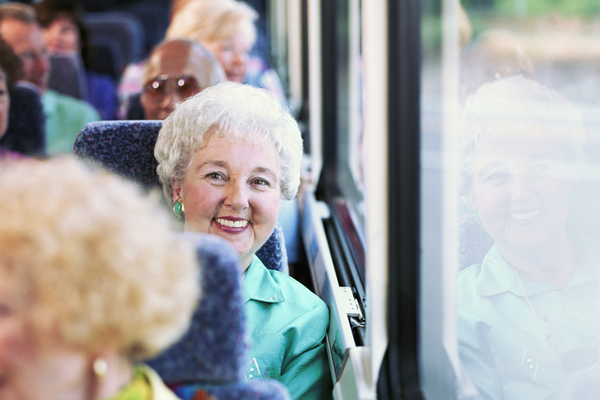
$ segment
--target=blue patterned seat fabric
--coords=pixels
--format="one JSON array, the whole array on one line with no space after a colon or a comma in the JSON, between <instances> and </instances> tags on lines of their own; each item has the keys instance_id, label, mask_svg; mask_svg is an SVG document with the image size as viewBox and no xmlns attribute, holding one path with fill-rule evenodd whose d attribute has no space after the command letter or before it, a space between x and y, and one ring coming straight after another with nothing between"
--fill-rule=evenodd
<instances>
[{"instance_id":1,"label":"blue patterned seat fabric","mask_svg":"<svg viewBox=\"0 0 600 400\"><path fill-rule=\"evenodd\" d=\"M83 16L84 23L88 29L89 33L89 40L92 47L102 47L110 52L110 57L114 63L112 67L113 71L108 72L103 64L99 67L93 64L90 68L100 73L110 73L116 78L124 69L127 64L143 57L145 49L145 34L143 26L139 19L133 14L128 12L114 11L108 12L86 12ZM101 57L96 57L94 61L101 64L105 62Z\"/></svg>"},{"instance_id":2,"label":"blue patterned seat fabric","mask_svg":"<svg viewBox=\"0 0 600 400\"><path fill-rule=\"evenodd\" d=\"M278 382L273 381L255 382L246 382L244 376L248 353L248 340L241 288L239 257L231 245L222 238L212 235L186 232L182 234L182 240L190 240L195 246L198 259L202 267L201 280L203 294L188 331L180 340L154 359L146 361L183 400L195 399L201 389L220 400L255 399L289 399L286 388Z\"/></svg>"},{"instance_id":3,"label":"blue patterned seat fabric","mask_svg":"<svg viewBox=\"0 0 600 400\"><path fill-rule=\"evenodd\" d=\"M44 155L46 150L45 118L39 93L35 89L17 84L13 89L10 94L11 105L9 111L9 120L7 130L5 134L0 141L0 146L5 149L21 153L26 155L37 156Z\"/></svg>"},{"instance_id":4,"label":"blue patterned seat fabric","mask_svg":"<svg viewBox=\"0 0 600 400\"><path fill-rule=\"evenodd\" d=\"M100 121L87 124L79 134L74 144L74 154L84 159L98 162L107 169L143 185L147 188L155 187L161 189L161 185L156 170L158 164L154 157L154 148L159 131L162 125L162 121Z\"/></svg>"},{"instance_id":5,"label":"blue patterned seat fabric","mask_svg":"<svg viewBox=\"0 0 600 400\"><path fill-rule=\"evenodd\" d=\"M86 81L85 80L85 73L82 61L75 55L50 54L49 60L50 64L50 71L48 79L48 87L58 92L84 101L88 98Z\"/></svg>"},{"instance_id":6,"label":"blue patterned seat fabric","mask_svg":"<svg viewBox=\"0 0 600 400\"><path fill-rule=\"evenodd\" d=\"M461 270L475 264L481 263L487 253L495 243L491 236L485 230L472 213L468 213L459 217L459 269Z\"/></svg>"},{"instance_id":7,"label":"blue patterned seat fabric","mask_svg":"<svg viewBox=\"0 0 600 400\"><path fill-rule=\"evenodd\" d=\"M92 122L86 125L79 134L74 144L73 153L83 159L99 163L107 169L136 182L147 188L162 188L156 170L158 164L154 156L154 149L159 131L162 125L162 121L136 120L138 121L106 121ZM274 231L264 245L255 253L267 268L289 273L285 241L282 226L276 225Z\"/></svg>"}]
</instances>

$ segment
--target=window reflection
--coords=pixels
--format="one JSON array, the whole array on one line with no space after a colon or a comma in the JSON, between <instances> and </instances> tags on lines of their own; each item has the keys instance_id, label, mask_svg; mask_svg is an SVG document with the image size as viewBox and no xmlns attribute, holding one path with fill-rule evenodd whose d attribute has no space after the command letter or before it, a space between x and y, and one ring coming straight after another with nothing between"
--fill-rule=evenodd
<instances>
[{"instance_id":1,"label":"window reflection","mask_svg":"<svg viewBox=\"0 0 600 400\"><path fill-rule=\"evenodd\" d=\"M460 237L460 269L457 286L458 336L461 361L484 399L524 398L549 398L572 399L595 395L592 383L600 379L600 305L598 276L600 272L600 189L599 92L600 7L593 1L574 2L533 0L505 1L471 1L462 2L472 30L472 40L462 48L460 59L460 99L462 107L460 167L462 204L459 213Z\"/></svg>"}]
</instances>

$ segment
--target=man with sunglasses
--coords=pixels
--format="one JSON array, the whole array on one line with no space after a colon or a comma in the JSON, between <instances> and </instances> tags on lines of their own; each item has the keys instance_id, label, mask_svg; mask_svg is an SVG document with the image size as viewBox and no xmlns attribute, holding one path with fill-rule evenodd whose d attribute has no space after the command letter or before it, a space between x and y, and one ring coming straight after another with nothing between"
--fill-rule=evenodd
<instances>
[{"instance_id":1,"label":"man with sunglasses","mask_svg":"<svg viewBox=\"0 0 600 400\"><path fill-rule=\"evenodd\" d=\"M212 54L198 43L185 39L175 39L165 41L157 46L149 57L144 69L143 80L144 84L140 100L146 119L159 120L165 119L179 102L200 92L205 88L226 80L223 70Z\"/></svg>"}]
</instances>

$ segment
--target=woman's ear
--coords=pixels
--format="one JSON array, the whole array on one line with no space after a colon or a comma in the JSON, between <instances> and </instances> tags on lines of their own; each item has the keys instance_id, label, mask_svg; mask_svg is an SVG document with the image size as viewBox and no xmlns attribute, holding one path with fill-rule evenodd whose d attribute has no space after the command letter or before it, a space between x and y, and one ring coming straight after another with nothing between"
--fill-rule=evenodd
<instances>
[{"instance_id":1,"label":"woman's ear","mask_svg":"<svg viewBox=\"0 0 600 400\"><path fill-rule=\"evenodd\" d=\"M183 191L181 187L179 186L173 186L172 191L172 201L174 204L177 200L182 199Z\"/></svg>"}]
</instances>

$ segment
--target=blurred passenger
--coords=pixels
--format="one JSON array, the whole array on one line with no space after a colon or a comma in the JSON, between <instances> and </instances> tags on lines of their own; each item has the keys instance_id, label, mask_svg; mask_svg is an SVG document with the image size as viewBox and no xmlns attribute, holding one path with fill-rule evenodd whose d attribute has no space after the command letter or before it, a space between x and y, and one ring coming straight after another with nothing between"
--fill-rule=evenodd
<instances>
[{"instance_id":1,"label":"blurred passenger","mask_svg":"<svg viewBox=\"0 0 600 400\"><path fill-rule=\"evenodd\" d=\"M598 337L599 329L598 307L600 303L598 281L600 261L600 246L597 241L584 236L570 218L571 199L585 163L585 131L580 113L556 92L521 76L514 76L483 85L466 100L462 131L464 137L461 162L462 182L461 191L476 217L495 242L481 263L464 269L458 276L458 331L460 356L467 371L484 399L546 399L557 398L565 382L574 371L587 369L597 364L600 357Z\"/></svg>"},{"instance_id":2,"label":"blurred passenger","mask_svg":"<svg viewBox=\"0 0 600 400\"><path fill-rule=\"evenodd\" d=\"M328 324L328 310L324 303L304 286L285 274L267 269L255 254L273 232L277 220L278 208L281 199L292 199L297 193L300 182L300 166L302 155L302 139L297 124L289 113L265 90L225 81L209 88L181 103L164 122L156 144L155 156L159 164L157 169L167 201L172 202L175 215L184 218L184 230L218 235L229 241L240 254L242 283L251 342L249 355L259 371L268 371L268 376L285 384L294 399L331 399L332 384L324 339Z\"/></svg>"},{"instance_id":3,"label":"blurred passenger","mask_svg":"<svg viewBox=\"0 0 600 400\"><path fill-rule=\"evenodd\" d=\"M10 93L15 83L22 75L22 65L20 60L14 53L8 44L0 38L0 139L4 137L8 126L10 105ZM4 159L13 159L19 157L18 153L12 152L2 148L2 141L0 140L0 161Z\"/></svg>"},{"instance_id":4,"label":"blurred passenger","mask_svg":"<svg viewBox=\"0 0 600 400\"><path fill-rule=\"evenodd\" d=\"M259 14L244 2L235 0L218 1L214 0L197 0L188 2L174 17L166 33L166 38L179 38L184 37L199 42L211 51L223 67L228 81L240 83L244 82L248 56L257 38L257 32L254 24Z\"/></svg>"},{"instance_id":5,"label":"blurred passenger","mask_svg":"<svg viewBox=\"0 0 600 400\"><path fill-rule=\"evenodd\" d=\"M72 56L79 66L83 62L82 71L84 78L86 96L85 100L94 106L104 120L115 120L118 106L116 94L116 84L110 75L99 74L87 68L93 56L90 52L90 47L88 43L88 32L83 22L81 6L74 0L44 0L35 4L38 20L43 30L43 36L48 50L52 53Z\"/></svg>"},{"instance_id":6,"label":"blurred passenger","mask_svg":"<svg viewBox=\"0 0 600 400\"><path fill-rule=\"evenodd\" d=\"M144 86L139 98L144 114L141 118L127 118L131 119L141 119L160 120L165 119L179 102L198 93L208 87L225 81L225 75L220 65L209 51L197 43L186 39L166 40L154 49L145 65L143 77Z\"/></svg>"},{"instance_id":7,"label":"blurred passenger","mask_svg":"<svg viewBox=\"0 0 600 400\"><path fill-rule=\"evenodd\" d=\"M476 91L482 84L515 75L522 75L527 78L533 78L534 70L534 65L517 38L509 30L491 29L481 34L475 41L463 47L461 55L461 93L463 98Z\"/></svg>"},{"instance_id":8,"label":"blurred passenger","mask_svg":"<svg viewBox=\"0 0 600 400\"><path fill-rule=\"evenodd\" d=\"M23 63L23 81L38 90L42 96L42 102L46 119L47 153L71 153L73 144L78 133L88 122L99 120L100 116L93 107L85 102L56 92L47 88L49 69L48 54L42 35L42 31L37 21L34 7L20 3L5 3L0 5L0 35L11 47Z\"/></svg>"},{"instance_id":9,"label":"blurred passenger","mask_svg":"<svg viewBox=\"0 0 600 400\"><path fill-rule=\"evenodd\" d=\"M148 399L177 400L176 396L165 387L157 373L138 361L157 354L179 338L186 330L199 296L198 269L193 249L174 236L169 219L156 197L146 198L134 185L104 171L91 171L72 159L57 158L44 162L16 161L0 173L0 331L0 398L30 400Z\"/></svg>"},{"instance_id":10,"label":"blurred passenger","mask_svg":"<svg viewBox=\"0 0 600 400\"><path fill-rule=\"evenodd\" d=\"M283 90L277 74L263 62L255 57L250 56L250 52L257 39L257 33L255 22L258 17L258 13L244 2L235 0L192 0L181 8L179 12L175 14L166 34L166 38L173 38L184 37L199 42L211 51L222 66L229 81L241 83L246 83L269 90L283 104L287 104Z\"/></svg>"}]
</instances>

